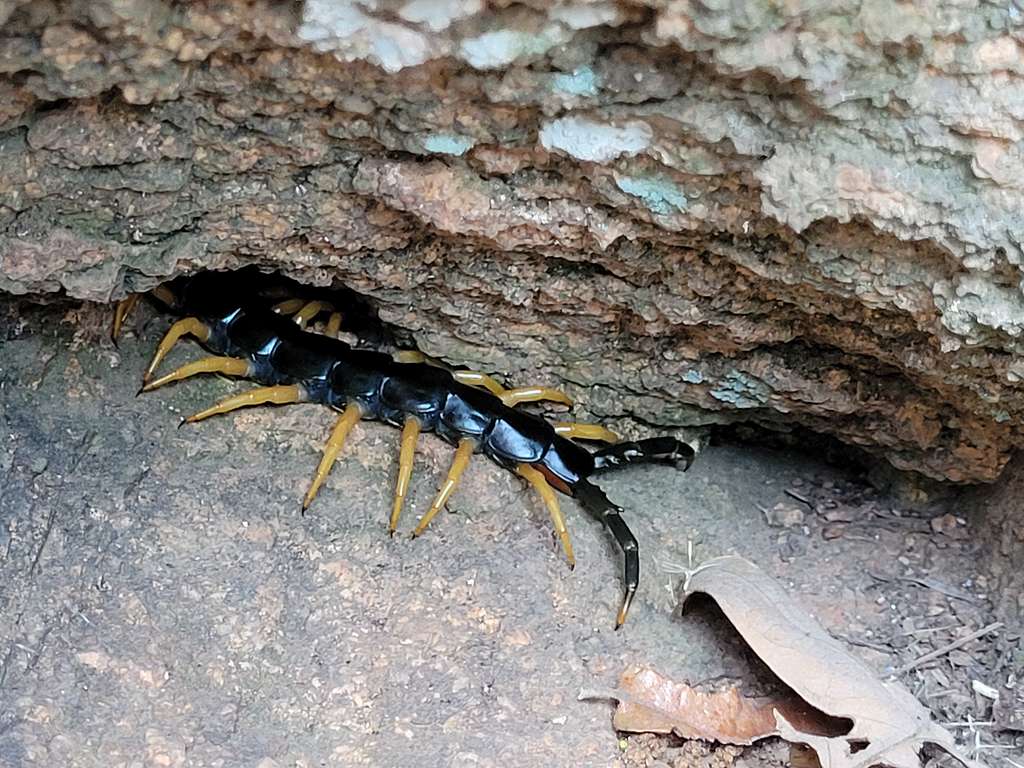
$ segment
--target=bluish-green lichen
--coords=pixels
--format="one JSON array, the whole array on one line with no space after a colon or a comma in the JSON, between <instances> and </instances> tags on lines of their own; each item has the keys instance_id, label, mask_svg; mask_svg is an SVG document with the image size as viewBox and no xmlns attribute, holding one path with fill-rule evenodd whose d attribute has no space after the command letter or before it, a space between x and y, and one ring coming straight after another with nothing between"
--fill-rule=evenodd
<instances>
[{"instance_id":1,"label":"bluish-green lichen","mask_svg":"<svg viewBox=\"0 0 1024 768\"><path fill-rule=\"evenodd\" d=\"M627 194L641 199L646 207L653 212L660 215L667 215L679 211L686 211L688 204L687 198L677 185L666 179L658 177L622 177L616 180L618 188Z\"/></svg>"},{"instance_id":2,"label":"bluish-green lichen","mask_svg":"<svg viewBox=\"0 0 1024 768\"><path fill-rule=\"evenodd\" d=\"M710 395L716 399L742 409L763 407L767 405L771 389L759 380L738 371L733 370L726 374L718 386L710 391Z\"/></svg>"},{"instance_id":3,"label":"bluish-green lichen","mask_svg":"<svg viewBox=\"0 0 1024 768\"><path fill-rule=\"evenodd\" d=\"M431 134L422 140L424 150L431 153L461 156L475 145L475 141L469 137L451 133Z\"/></svg>"},{"instance_id":4,"label":"bluish-green lichen","mask_svg":"<svg viewBox=\"0 0 1024 768\"><path fill-rule=\"evenodd\" d=\"M567 42L567 34L560 27L551 27L536 33L507 29L487 32L474 38L464 39L459 48L460 57L476 69L496 69L507 65L521 57L542 55L554 46Z\"/></svg>"},{"instance_id":5,"label":"bluish-green lichen","mask_svg":"<svg viewBox=\"0 0 1024 768\"><path fill-rule=\"evenodd\" d=\"M701 384L705 380L703 375L698 369L690 369L683 373L681 377L684 382L691 384Z\"/></svg>"},{"instance_id":6,"label":"bluish-green lichen","mask_svg":"<svg viewBox=\"0 0 1024 768\"><path fill-rule=\"evenodd\" d=\"M561 92L577 96L596 96L598 92L598 77L588 65L576 68L571 74L559 74L553 77L552 84L554 89Z\"/></svg>"}]
</instances>

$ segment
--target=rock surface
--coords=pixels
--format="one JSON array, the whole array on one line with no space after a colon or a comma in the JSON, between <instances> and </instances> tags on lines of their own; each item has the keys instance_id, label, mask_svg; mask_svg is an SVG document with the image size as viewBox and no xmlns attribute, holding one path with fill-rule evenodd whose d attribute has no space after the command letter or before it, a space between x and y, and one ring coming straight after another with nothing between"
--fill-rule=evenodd
<instances>
[{"instance_id":1,"label":"rock surface","mask_svg":"<svg viewBox=\"0 0 1024 768\"><path fill-rule=\"evenodd\" d=\"M0 1L0 290L107 301L184 271L257 262L317 283L340 280L381 300L386 318L412 330L424 351L528 381L564 379L594 419L627 415L663 427L743 420L778 428L799 425L872 450L898 467L957 482L993 480L1024 437L1022 245L1024 238L1024 12L1018 2L978 3L745 4L673 2L459 3L442 0L177 3L155 0L85 2Z\"/></svg>"},{"instance_id":2,"label":"rock surface","mask_svg":"<svg viewBox=\"0 0 1024 768\"><path fill-rule=\"evenodd\" d=\"M1024 569L1020 568L1024 561L1024 517L1021 510L1024 497L1024 456L1019 455L1010 464L998 482L991 486L965 491L962 508L970 512L974 526L984 547L982 559L993 581L994 603L999 614L1006 617L1010 625L1024 628ZM1018 715L1024 719L1024 708Z\"/></svg>"},{"instance_id":3,"label":"rock surface","mask_svg":"<svg viewBox=\"0 0 1024 768\"><path fill-rule=\"evenodd\" d=\"M578 561L570 572L541 499L513 474L480 457L473 460L447 506L419 539L408 536L433 499L452 458L452 447L432 435L421 439L398 536L386 535L401 431L372 421L357 425L309 512L300 515L300 504L334 420L325 408L311 404L248 409L179 430L179 419L246 386L207 376L136 396L140 376L170 319L142 308L116 350L107 339L107 308L63 304L42 308L0 297L0 326L9 329L0 358L0 697L0 764L3 768L149 766L184 768L353 766L515 768L562 766L707 768L788 766L788 751L765 745L718 759L666 755L679 741L665 742L653 757L640 738L618 741L608 701L577 701L580 690L612 690L626 667L642 663L683 681L741 680L754 691L772 684L721 615L678 603L684 567L733 552L758 562L856 655L883 675L998 619L1007 629L964 646L959 656L897 675L943 723L979 717L974 681L998 688L1004 701L1024 665L1018 629L992 606L1003 598L987 573L1008 573L1019 560L981 551L974 521L938 529L848 473L805 454L745 446L711 446L685 474L667 466L634 466L600 478L640 541L641 583L626 627L612 629L621 589L621 557L601 526L568 498L561 503ZM803 525L773 529L757 510L793 500L792 491L809 500ZM1024 765L1024 735L985 728L985 743L1013 762ZM182 342L170 353L166 370L202 355L196 344ZM969 750L974 734L958 729Z\"/></svg>"}]
</instances>

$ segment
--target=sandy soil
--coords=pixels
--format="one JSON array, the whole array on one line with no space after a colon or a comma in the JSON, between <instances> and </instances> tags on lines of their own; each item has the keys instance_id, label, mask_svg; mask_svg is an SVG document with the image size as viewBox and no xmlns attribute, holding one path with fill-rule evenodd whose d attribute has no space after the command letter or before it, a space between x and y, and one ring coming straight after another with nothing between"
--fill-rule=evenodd
<instances>
[{"instance_id":1,"label":"sandy soil","mask_svg":"<svg viewBox=\"0 0 1024 768\"><path fill-rule=\"evenodd\" d=\"M726 551L744 554L784 581L835 636L884 674L993 621L983 563L966 522L939 510L914 515L841 471L806 456L733 445L705 449L689 473L658 467L628 469L602 483L625 508L641 544L644 570L639 597L624 631L611 630L621 587L619 557L601 528L567 500L564 505L579 565L568 570L541 502L518 479L481 458L474 460L452 502L420 540L406 536L431 499L453 451L432 436L422 439L400 536L386 536L399 432L383 425L361 424L308 515L298 508L333 418L315 405L254 409L179 430L179 418L247 385L207 377L136 398L140 374L168 320L147 310L116 349L104 338L107 310L93 306L34 309L7 301L0 311L0 765L312 766L316 765L599 766L775 765L790 759L785 744L729 749L648 736L620 737L611 728L611 703L576 701L581 688L613 688L624 667L639 662L689 682L744 674L747 659L727 626L709 616L677 610L678 567ZM924 702L990 765L1024 765L1021 735L993 726L992 702L972 689L972 680L997 688L1024 665L1019 630L1007 626L900 676ZM181 344L170 364L196 357L197 347Z\"/></svg>"}]
</instances>

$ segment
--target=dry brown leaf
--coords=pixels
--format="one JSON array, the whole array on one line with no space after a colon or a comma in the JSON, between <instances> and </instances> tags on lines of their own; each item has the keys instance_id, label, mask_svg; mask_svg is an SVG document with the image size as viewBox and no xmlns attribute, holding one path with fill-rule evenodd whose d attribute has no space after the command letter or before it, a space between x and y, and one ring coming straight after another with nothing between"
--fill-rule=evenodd
<instances>
[{"instance_id":1,"label":"dry brown leaf","mask_svg":"<svg viewBox=\"0 0 1024 768\"><path fill-rule=\"evenodd\" d=\"M698 592L711 596L757 655L792 689L788 695L756 698L743 696L737 688L705 691L671 680L647 668L631 668L624 673L618 690L610 693L581 693L580 698L613 698L619 702L613 725L620 731L674 733L680 736L744 745L769 736L780 736L794 744L808 744L823 768L865 768L876 765L918 768L920 747L927 742L940 746L970 768L980 765L960 754L950 733L930 720L929 713L901 684L880 681L867 666L851 655L786 594L781 585L750 562L738 557L722 557L706 562L686 576L686 597Z\"/></svg>"},{"instance_id":2,"label":"dry brown leaf","mask_svg":"<svg viewBox=\"0 0 1024 768\"><path fill-rule=\"evenodd\" d=\"M747 746L760 739L780 734L777 729L776 711L783 713L789 722L798 723L803 730L822 735L844 733L849 727L814 710L796 696L774 697L746 697L735 687L718 690L704 691L672 680L649 668L632 667L622 675L619 689L607 696L619 701L614 717L615 730L631 732L675 733L684 738L693 738Z\"/></svg>"},{"instance_id":3,"label":"dry brown leaf","mask_svg":"<svg viewBox=\"0 0 1024 768\"><path fill-rule=\"evenodd\" d=\"M920 768L919 751L924 743L936 744L971 768L980 765L960 753L950 732L932 721L928 712L909 691L897 682L881 682L868 666L850 654L787 595L781 585L751 562L734 555L711 559L686 575L685 596L704 592L712 598L751 648L787 686L813 707L833 717L851 719L853 726L846 735L838 737L807 732L780 709L776 711L776 730L790 742L807 744L816 751L823 768L866 768L878 764L902 768Z\"/></svg>"}]
</instances>

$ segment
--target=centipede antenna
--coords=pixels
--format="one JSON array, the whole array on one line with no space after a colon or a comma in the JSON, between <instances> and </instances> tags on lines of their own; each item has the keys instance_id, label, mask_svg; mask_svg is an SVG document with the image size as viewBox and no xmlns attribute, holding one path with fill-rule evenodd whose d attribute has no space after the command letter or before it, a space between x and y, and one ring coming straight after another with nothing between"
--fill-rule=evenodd
<instances>
[{"instance_id":1,"label":"centipede antenna","mask_svg":"<svg viewBox=\"0 0 1024 768\"><path fill-rule=\"evenodd\" d=\"M352 427L362 418L363 412L359 405L355 403L350 403L339 417L325 446L324 453L318 466L312 482L302 502L302 509L303 513L308 509L315 497L321 485L329 473Z\"/></svg>"},{"instance_id":2,"label":"centipede antenna","mask_svg":"<svg viewBox=\"0 0 1024 768\"><path fill-rule=\"evenodd\" d=\"M420 433L421 424L418 418L411 416L405 420L402 432L398 475L396 485L394 502L388 529L389 535L393 535L396 530L412 472L417 440Z\"/></svg>"},{"instance_id":3,"label":"centipede antenna","mask_svg":"<svg viewBox=\"0 0 1024 768\"><path fill-rule=\"evenodd\" d=\"M527 464L520 464L517 468L517 472L524 478L538 491L547 508L571 569L575 569L575 558L567 529L556 495L551 487L540 472Z\"/></svg>"},{"instance_id":4,"label":"centipede antenna","mask_svg":"<svg viewBox=\"0 0 1024 768\"><path fill-rule=\"evenodd\" d=\"M432 505L412 533L413 538L420 536L429 523L448 500L458 483L476 447L476 441L471 438L463 438L459 443L445 482L438 493Z\"/></svg>"},{"instance_id":5,"label":"centipede antenna","mask_svg":"<svg viewBox=\"0 0 1024 768\"><path fill-rule=\"evenodd\" d=\"M148 383L156 369L177 341L186 335L191 335L204 342L209 339L210 329L196 317L188 317L174 323L161 341L143 377L143 384Z\"/></svg>"}]
</instances>

